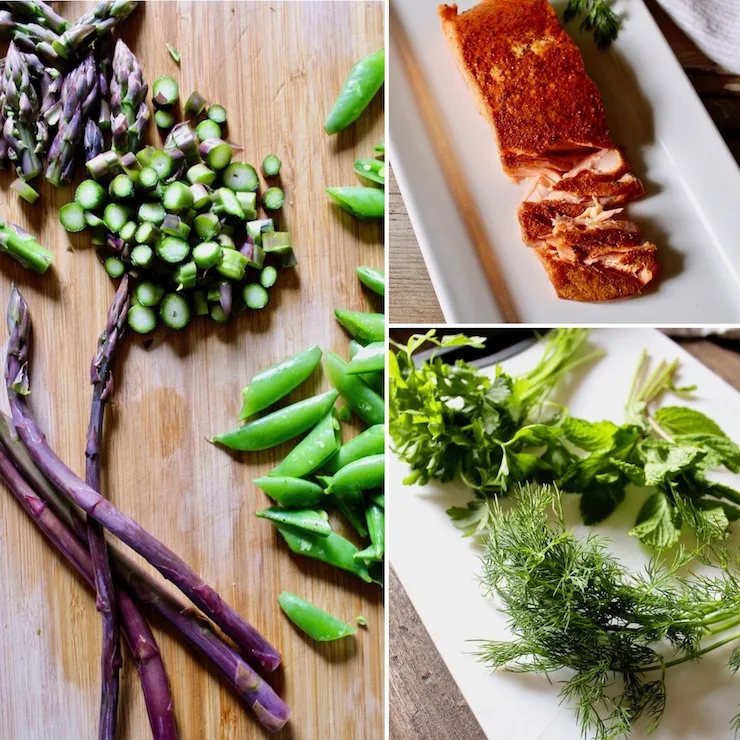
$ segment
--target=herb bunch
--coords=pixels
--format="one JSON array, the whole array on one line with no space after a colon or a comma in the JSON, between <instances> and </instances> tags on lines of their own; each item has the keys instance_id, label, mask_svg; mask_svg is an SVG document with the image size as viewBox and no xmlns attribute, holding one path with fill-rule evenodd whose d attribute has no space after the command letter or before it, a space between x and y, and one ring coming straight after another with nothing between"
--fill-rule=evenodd
<instances>
[{"instance_id":1,"label":"herb bunch","mask_svg":"<svg viewBox=\"0 0 740 740\"><path fill-rule=\"evenodd\" d=\"M532 371L520 376L510 376L498 365L492 377L461 361L451 366L436 356L416 368L412 354L427 340L441 347L467 345L481 347L484 340L457 335L436 339L434 332L415 336L391 358L389 430L397 453L413 470L404 482L425 484L430 480L448 481L458 476L475 492L467 507L454 507L447 512L467 535L483 529L491 517L488 498L507 495L513 486L528 482L553 483L564 491L580 495L580 511L585 524L594 524L608 517L625 498L625 488L631 484L645 489L645 500L631 533L645 544L658 550L675 546L685 525L704 545L723 538L730 522L740 518L740 491L710 480L709 473L720 469L740 472L740 447L709 417L687 406L656 406L668 391L684 398L695 389L675 386L678 362L662 362L650 373L648 356L642 353L625 408L625 423L620 426L610 421L593 422L571 416L567 409L547 401L551 392L574 368L594 359L597 353L587 351L588 330L561 329L552 331L545 340L543 358Z\"/></svg>"},{"instance_id":2,"label":"herb bunch","mask_svg":"<svg viewBox=\"0 0 740 740\"><path fill-rule=\"evenodd\" d=\"M593 33L594 38L599 48L606 48L615 40L621 28L621 21L612 8L607 0L569 0L568 4L564 13L564 21L566 25L576 19L581 18L580 30Z\"/></svg>"},{"instance_id":3,"label":"herb bunch","mask_svg":"<svg viewBox=\"0 0 740 740\"><path fill-rule=\"evenodd\" d=\"M724 568L717 577L686 575L686 567L695 555L679 548L671 560L653 559L642 572L631 573L607 550L608 540L594 535L579 540L565 525L558 492L553 486L531 485L518 490L516 506L503 513L496 502L490 504L493 511L484 534L483 582L489 596L497 598L508 616L513 642L484 642L479 646L478 657L493 669L549 674L564 669L568 672L560 693L564 701L574 704L583 735L600 740L614 740L628 736L633 725L641 721L654 731L663 716L666 701L665 670L694 659L740 638L740 582L725 557ZM740 648L734 650L729 665L734 673L740 664Z\"/></svg>"}]
</instances>

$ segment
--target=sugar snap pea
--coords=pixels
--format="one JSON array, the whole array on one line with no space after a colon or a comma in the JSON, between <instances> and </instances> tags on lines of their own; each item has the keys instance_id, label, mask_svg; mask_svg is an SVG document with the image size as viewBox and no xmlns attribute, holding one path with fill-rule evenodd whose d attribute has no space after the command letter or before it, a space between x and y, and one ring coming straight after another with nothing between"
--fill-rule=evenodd
<instances>
[{"instance_id":1,"label":"sugar snap pea","mask_svg":"<svg viewBox=\"0 0 740 740\"><path fill-rule=\"evenodd\" d=\"M380 184L385 185L386 168L384 162L380 160L371 158L356 160L354 168L356 172L359 176Z\"/></svg>"},{"instance_id":2,"label":"sugar snap pea","mask_svg":"<svg viewBox=\"0 0 740 740\"><path fill-rule=\"evenodd\" d=\"M333 411L324 417L314 428L287 456L269 475L286 476L300 478L315 470L339 449L341 438L340 425Z\"/></svg>"},{"instance_id":3,"label":"sugar snap pea","mask_svg":"<svg viewBox=\"0 0 740 740\"><path fill-rule=\"evenodd\" d=\"M269 496L278 503L286 507L313 507L319 504L325 497L324 489L316 483L304 479L285 476L269 476L256 479L253 482Z\"/></svg>"},{"instance_id":4,"label":"sugar snap pea","mask_svg":"<svg viewBox=\"0 0 740 740\"><path fill-rule=\"evenodd\" d=\"M282 610L293 623L309 636L318 641L330 641L342 638L356 633L356 628L331 615L305 600L290 592L284 591L278 598L278 602Z\"/></svg>"},{"instance_id":5,"label":"sugar snap pea","mask_svg":"<svg viewBox=\"0 0 740 740\"><path fill-rule=\"evenodd\" d=\"M325 190L341 208L360 220L371 219L383 219L385 214L385 191L380 188L356 186L347 186L345 187L330 187Z\"/></svg>"},{"instance_id":6,"label":"sugar snap pea","mask_svg":"<svg viewBox=\"0 0 740 740\"><path fill-rule=\"evenodd\" d=\"M379 295L385 296L385 275L384 271L379 269L368 266L360 266L356 268L356 273L360 281L367 287Z\"/></svg>"},{"instance_id":7,"label":"sugar snap pea","mask_svg":"<svg viewBox=\"0 0 740 740\"><path fill-rule=\"evenodd\" d=\"M294 389L308 378L321 360L322 352L318 344L310 348L285 359L256 374L248 386L243 389L243 403L238 419L243 420L275 403Z\"/></svg>"},{"instance_id":8,"label":"sugar snap pea","mask_svg":"<svg viewBox=\"0 0 740 740\"><path fill-rule=\"evenodd\" d=\"M384 314L378 313L360 312L341 309L335 309L334 313L336 318L343 327L349 332L352 337L357 339L364 343L379 342L384 341L385 335L385 318Z\"/></svg>"},{"instance_id":9,"label":"sugar snap pea","mask_svg":"<svg viewBox=\"0 0 740 740\"><path fill-rule=\"evenodd\" d=\"M385 507L385 498L383 492L377 492L373 493L367 494L368 499L374 504L384 509Z\"/></svg>"},{"instance_id":10,"label":"sugar snap pea","mask_svg":"<svg viewBox=\"0 0 740 740\"><path fill-rule=\"evenodd\" d=\"M362 491L382 487L384 479L384 455L382 453L361 458L352 462L338 470L327 488L327 493L335 494L338 498L354 491Z\"/></svg>"},{"instance_id":11,"label":"sugar snap pea","mask_svg":"<svg viewBox=\"0 0 740 740\"><path fill-rule=\"evenodd\" d=\"M332 531L325 511L318 511L311 509L289 509L278 507L272 507L255 513L256 517L291 526L299 530L316 534L323 537L328 536Z\"/></svg>"},{"instance_id":12,"label":"sugar snap pea","mask_svg":"<svg viewBox=\"0 0 740 740\"><path fill-rule=\"evenodd\" d=\"M341 512L359 536L364 539L368 537L368 531L366 523L365 509L362 497L358 492L354 492L349 496L336 499L337 506Z\"/></svg>"},{"instance_id":13,"label":"sugar snap pea","mask_svg":"<svg viewBox=\"0 0 740 740\"><path fill-rule=\"evenodd\" d=\"M385 342L373 342L361 348L355 356L351 360L348 367L348 373L353 374L359 374L381 372L384 368L386 352L386 347Z\"/></svg>"},{"instance_id":14,"label":"sugar snap pea","mask_svg":"<svg viewBox=\"0 0 740 740\"><path fill-rule=\"evenodd\" d=\"M324 369L330 381L350 408L368 425L382 424L384 420L384 399L374 391L358 376L347 374L348 365L344 360L334 353L326 353L324 357Z\"/></svg>"},{"instance_id":15,"label":"sugar snap pea","mask_svg":"<svg viewBox=\"0 0 740 740\"><path fill-rule=\"evenodd\" d=\"M384 374L380 372L364 374L359 376L378 394L383 395L385 391ZM353 339L349 343L349 354L350 360L354 358L359 351L363 348L363 345Z\"/></svg>"},{"instance_id":16,"label":"sugar snap pea","mask_svg":"<svg viewBox=\"0 0 740 740\"><path fill-rule=\"evenodd\" d=\"M352 68L324 125L325 131L331 135L343 130L358 118L371 101L384 82L385 66L385 50L381 49L358 61Z\"/></svg>"},{"instance_id":17,"label":"sugar snap pea","mask_svg":"<svg viewBox=\"0 0 740 740\"><path fill-rule=\"evenodd\" d=\"M286 542L291 551L296 554L318 560L347 571L356 575L364 581L370 583L372 579L365 564L360 560L355 560L354 555L358 550L353 543L334 532L325 537L312 533L300 531L288 525L272 522Z\"/></svg>"},{"instance_id":18,"label":"sugar snap pea","mask_svg":"<svg viewBox=\"0 0 740 740\"><path fill-rule=\"evenodd\" d=\"M383 453L385 444L385 427L381 423L369 428L347 442L322 466L323 470L329 473L335 473L341 468L358 459Z\"/></svg>"},{"instance_id":19,"label":"sugar snap pea","mask_svg":"<svg viewBox=\"0 0 740 740\"><path fill-rule=\"evenodd\" d=\"M367 507L366 512L367 525L372 545L375 547L376 559L379 561L383 559L385 550L385 532L384 509L374 504Z\"/></svg>"},{"instance_id":20,"label":"sugar snap pea","mask_svg":"<svg viewBox=\"0 0 740 740\"><path fill-rule=\"evenodd\" d=\"M237 429L230 432L214 436L213 441L235 450L246 451L254 451L268 449L287 441L303 433L319 422L330 410L338 396L337 391L330 391L291 405L248 423Z\"/></svg>"}]
</instances>

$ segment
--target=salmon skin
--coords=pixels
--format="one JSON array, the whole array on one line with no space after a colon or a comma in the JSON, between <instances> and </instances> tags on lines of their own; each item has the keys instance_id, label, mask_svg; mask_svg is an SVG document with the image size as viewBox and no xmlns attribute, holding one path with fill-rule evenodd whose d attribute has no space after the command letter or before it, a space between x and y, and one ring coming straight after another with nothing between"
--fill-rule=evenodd
<instances>
[{"instance_id":1,"label":"salmon skin","mask_svg":"<svg viewBox=\"0 0 740 740\"><path fill-rule=\"evenodd\" d=\"M443 29L481 112L493 129L504 171L515 181L530 179L531 186L518 214L524 240L540 259L559 298L581 301L606 301L634 296L659 275L656 246L643 240L639 228L629 220L614 218L628 202L644 195L644 188L621 149L615 145L609 132L600 92L587 74L580 51L561 25L554 10L547 0L487 0L460 14L456 5L439 5Z\"/></svg>"}]
</instances>

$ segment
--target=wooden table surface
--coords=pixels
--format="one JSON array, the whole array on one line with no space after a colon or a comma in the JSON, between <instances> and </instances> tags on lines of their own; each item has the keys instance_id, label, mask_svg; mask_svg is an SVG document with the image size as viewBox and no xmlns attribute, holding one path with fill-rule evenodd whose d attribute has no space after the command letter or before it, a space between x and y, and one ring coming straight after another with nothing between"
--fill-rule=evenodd
<instances>
[{"instance_id":1,"label":"wooden table surface","mask_svg":"<svg viewBox=\"0 0 740 740\"><path fill-rule=\"evenodd\" d=\"M391 740L486 740L486 736L480 728L435 647L399 580L392 569L392 552L390 558L389 635L390 736ZM680 340L683 347L735 388L740 390L740 341Z\"/></svg>"},{"instance_id":2,"label":"wooden table surface","mask_svg":"<svg viewBox=\"0 0 740 740\"><path fill-rule=\"evenodd\" d=\"M389 188L389 283L391 287L389 307L390 322L394 324L415 323L444 323L444 318L428 274L396 181L391 176ZM706 57L653 0L646 0L647 4L736 159L740 162L740 76L729 74Z\"/></svg>"},{"instance_id":3,"label":"wooden table surface","mask_svg":"<svg viewBox=\"0 0 740 740\"><path fill-rule=\"evenodd\" d=\"M256 371L315 343L346 356L348 339L333 317L333 309L383 310L354 277L356 264L383 266L382 229L376 224L358 222L326 202L325 186L354 184L353 162L383 138L382 96L344 135L328 138L322 122L353 62L383 45L384 8L381 2L334 3L164 2L142 3L120 33L141 60L149 85L162 73L178 78L183 99L195 88L229 110L228 136L245 147L239 158L258 164L266 153L276 152L283 161L282 180L288 194L282 222L291 231L300 266L281 273L267 308L223 326L199 319L181 333L157 333L152 340L129 335L116 365L116 390L105 433L104 493L183 558L282 651L285 668L271 679L292 710L292 721L278 737L317 740L382 737L383 723L384 626L382 591L346 573L291 555L271 525L253 514L271 503L250 481L268 472L291 449L291 443L263 453L229 455L206 439L236 425L241 389ZM54 552L5 489L0 486L0 736L5 740L85 740L96 737L99 699L100 619L91 593ZM72 199L73 189L41 186L42 200L30 207L7 189L14 176L7 171L0 179L0 216L27 228L55 253L54 267L45 277L34 276L0 258L0 307L4 313L12 281L19 283L30 305L36 334L31 403L57 452L78 474L84 474L84 447L90 399L89 366L114 288L84 234L69 238L57 221L58 206ZM267 736L255 719L212 669L156 618L151 622L165 661L181 740L232 740ZM289 589L349 622L364 613L369 624L355 638L317 644L298 631L278 610L277 596ZM137 740L151 736L136 672L124 650L119 737ZM330 388L319 372L286 399L291 402ZM75 19L89 3L71 2L60 10ZM169 57L164 42L174 43L183 55L180 69Z\"/></svg>"}]
</instances>

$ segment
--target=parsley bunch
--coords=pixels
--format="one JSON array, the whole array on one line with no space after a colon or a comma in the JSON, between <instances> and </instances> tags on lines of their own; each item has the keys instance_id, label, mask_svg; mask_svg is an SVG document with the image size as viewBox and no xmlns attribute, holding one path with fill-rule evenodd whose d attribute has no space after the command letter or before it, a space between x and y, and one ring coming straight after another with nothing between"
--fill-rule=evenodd
<instances>
[{"instance_id":1,"label":"parsley bunch","mask_svg":"<svg viewBox=\"0 0 740 740\"><path fill-rule=\"evenodd\" d=\"M550 486L530 485L518 491L516 506L503 513L494 501L484 539L483 580L489 596L499 599L508 617L513 641L482 642L478 652L480 659L494 669L550 674L563 669L568 673L562 684L561 697L574 705L584 737L606 740L628 737L634 724L641 722L654 731L662 718L666 701L665 670L740 639L740 582L726 559L719 576L687 576L687 567L695 555L679 548L671 560L653 559L643 572L632 573L608 551L608 541L595 535L581 540L565 527L558 491ZM740 665L740 648L734 649L729 666L734 673Z\"/></svg>"},{"instance_id":2,"label":"parsley bunch","mask_svg":"<svg viewBox=\"0 0 740 740\"><path fill-rule=\"evenodd\" d=\"M460 345L482 346L483 339L458 335L436 338L434 332L415 336L391 358L389 430L398 456L410 465L413 473L403 482L424 484L433 479L447 481L459 476L475 493L467 507L455 507L447 512L467 535L483 530L490 519L489 498L508 494L512 487L528 482L553 483L566 492L580 495L580 511L585 524L594 524L609 516L624 499L626 486L632 484L645 489L645 499L631 533L648 546L661 550L677 544L685 525L705 545L723 538L730 522L740 518L740 492L711 480L707 474L720 469L740 472L740 449L711 418L687 406L656 406L667 391L684 397L695 389L675 387L678 362L662 362L650 373L648 356L642 353L625 408L625 423L620 426L610 421L593 422L571 416L566 409L547 402L548 395L572 369L595 358L596 353L586 351L588 330L560 329L552 331L545 340L543 358L532 371L515 378L497 366L492 378L461 360L451 366L436 356L415 368L412 355L427 340L441 347Z\"/></svg>"},{"instance_id":3,"label":"parsley bunch","mask_svg":"<svg viewBox=\"0 0 740 740\"><path fill-rule=\"evenodd\" d=\"M564 21L566 25L577 18L581 18L580 30L584 31L593 32L594 38L599 48L606 48L615 40L621 27L621 21L606 0L569 0L568 4L564 13Z\"/></svg>"}]
</instances>

